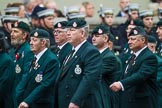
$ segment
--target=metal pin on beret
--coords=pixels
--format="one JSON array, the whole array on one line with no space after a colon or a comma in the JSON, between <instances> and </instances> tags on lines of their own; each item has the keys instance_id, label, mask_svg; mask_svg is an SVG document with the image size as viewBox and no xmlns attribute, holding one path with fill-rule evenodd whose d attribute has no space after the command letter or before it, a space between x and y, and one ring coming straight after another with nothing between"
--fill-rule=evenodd
<instances>
[{"instance_id":1,"label":"metal pin on beret","mask_svg":"<svg viewBox=\"0 0 162 108\"><path fill-rule=\"evenodd\" d=\"M49 40L49 33L45 30L41 29L37 29L32 31L31 30L30 37L41 38L48 38Z\"/></svg>"},{"instance_id":2,"label":"metal pin on beret","mask_svg":"<svg viewBox=\"0 0 162 108\"><path fill-rule=\"evenodd\" d=\"M101 24L97 26L97 27L93 29L92 34L97 34L95 35L100 34L98 35L105 34L109 34L110 33L110 29L108 28L109 27L103 24Z\"/></svg>"}]
</instances>

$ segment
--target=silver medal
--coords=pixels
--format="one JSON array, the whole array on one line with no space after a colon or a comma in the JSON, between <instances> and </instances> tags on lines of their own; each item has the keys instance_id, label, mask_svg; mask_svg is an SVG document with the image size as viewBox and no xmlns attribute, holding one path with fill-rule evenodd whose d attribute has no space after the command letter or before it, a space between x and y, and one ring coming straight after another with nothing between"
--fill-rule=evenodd
<instances>
[{"instance_id":1,"label":"silver medal","mask_svg":"<svg viewBox=\"0 0 162 108\"><path fill-rule=\"evenodd\" d=\"M16 65L15 69L16 73L20 73L21 72L21 68L20 68L19 64L16 64Z\"/></svg>"},{"instance_id":2,"label":"silver medal","mask_svg":"<svg viewBox=\"0 0 162 108\"><path fill-rule=\"evenodd\" d=\"M79 75L80 73L81 75L82 70L79 65L76 65L76 67L74 71L75 73Z\"/></svg>"},{"instance_id":3,"label":"silver medal","mask_svg":"<svg viewBox=\"0 0 162 108\"><path fill-rule=\"evenodd\" d=\"M42 81L43 77L43 75L41 74L37 74L36 78L35 76L35 81L39 83L40 82Z\"/></svg>"}]
</instances>

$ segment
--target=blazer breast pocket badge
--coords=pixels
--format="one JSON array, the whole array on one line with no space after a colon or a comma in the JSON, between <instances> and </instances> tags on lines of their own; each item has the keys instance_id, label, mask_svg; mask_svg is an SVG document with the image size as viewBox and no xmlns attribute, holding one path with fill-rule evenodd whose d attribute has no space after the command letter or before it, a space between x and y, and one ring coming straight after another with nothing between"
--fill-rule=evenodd
<instances>
[{"instance_id":1,"label":"blazer breast pocket badge","mask_svg":"<svg viewBox=\"0 0 162 108\"><path fill-rule=\"evenodd\" d=\"M42 81L43 79L43 72L42 71L38 74L37 75L35 78L35 81L38 83Z\"/></svg>"},{"instance_id":2,"label":"blazer breast pocket badge","mask_svg":"<svg viewBox=\"0 0 162 108\"><path fill-rule=\"evenodd\" d=\"M79 75L80 74L82 73L82 70L79 65L76 65L75 69L74 70L75 74Z\"/></svg>"},{"instance_id":3,"label":"blazer breast pocket badge","mask_svg":"<svg viewBox=\"0 0 162 108\"><path fill-rule=\"evenodd\" d=\"M15 69L16 73L20 73L21 72L21 68L18 63L17 65L16 63L16 65Z\"/></svg>"}]
</instances>

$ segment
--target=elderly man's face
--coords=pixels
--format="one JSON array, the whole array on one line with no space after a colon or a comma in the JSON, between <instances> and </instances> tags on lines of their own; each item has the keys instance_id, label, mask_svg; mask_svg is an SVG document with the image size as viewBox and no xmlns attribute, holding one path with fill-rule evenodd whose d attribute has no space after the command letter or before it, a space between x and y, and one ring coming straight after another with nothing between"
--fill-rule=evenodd
<instances>
[{"instance_id":1,"label":"elderly man's face","mask_svg":"<svg viewBox=\"0 0 162 108\"><path fill-rule=\"evenodd\" d=\"M145 45L145 41L144 37L137 35L139 36L129 36L128 39L129 48L133 51L136 52L140 50L142 47L143 49L144 43Z\"/></svg>"},{"instance_id":2,"label":"elderly man's face","mask_svg":"<svg viewBox=\"0 0 162 108\"><path fill-rule=\"evenodd\" d=\"M107 38L103 35L93 35L92 40L93 45L97 47L98 49L103 48L104 44L107 43L108 39L109 38Z\"/></svg>"},{"instance_id":3,"label":"elderly man's face","mask_svg":"<svg viewBox=\"0 0 162 108\"><path fill-rule=\"evenodd\" d=\"M42 51L42 49L44 46L44 41L40 41L42 40L40 38L32 37L30 39L30 47L31 51L35 54L37 54Z\"/></svg>"},{"instance_id":4,"label":"elderly man's face","mask_svg":"<svg viewBox=\"0 0 162 108\"><path fill-rule=\"evenodd\" d=\"M22 44L24 39L23 35L24 35L23 31L21 29L17 28L12 28L11 32L10 36L11 34L11 45L16 46L18 46Z\"/></svg>"},{"instance_id":5,"label":"elderly man's face","mask_svg":"<svg viewBox=\"0 0 162 108\"><path fill-rule=\"evenodd\" d=\"M81 39L83 39L84 38L83 33L84 31L82 29L70 28L68 29L67 30L67 38L68 42L74 46L74 47L81 43Z\"/></svg>"},{"instance_id":6,"label":"elderly man's face","mask_svg":"<svg viewBox=\"0 0 162 108\"><path fill-rule=\"evenodd\" d=\"M57 44L61 46L62 45L67 41L67 37L66 30L61 28L56 28L54 31L54 35L55 41Z\"/></svg>"},{"instance_id":7,"label":"elderly man's face","mask_svg":"<svg viewBox=\"0 0 162 108\"><path fill-rule=\"evenodd\" d=\"M158 37L162 42L162 26L160 26L156 29L158 30L156 31L158 35Z\"/></svg>"}]
</instances>

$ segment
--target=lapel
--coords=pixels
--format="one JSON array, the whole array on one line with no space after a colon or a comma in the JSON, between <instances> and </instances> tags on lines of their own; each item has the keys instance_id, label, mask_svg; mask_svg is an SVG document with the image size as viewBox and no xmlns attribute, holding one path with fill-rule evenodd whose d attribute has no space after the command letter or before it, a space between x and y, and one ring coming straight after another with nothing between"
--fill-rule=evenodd
<instances>
[{"instance_id":1,"label":"lapel","mask_svg":"<svg viewBox=\"0 0 162 108\"><path fill-rule=\"evenodd\" d=\"M66 63L64 67L63 65L61 69L60 79L64 77L62 76L66 76L65 75L73 63L74 65L76 61L77 62L81 55L84 51L84 50L88 44L87 40L79 49L68 63Z\"/></svg>"},{"instance_id":2,"label":"lapel","mask_svg":"<svg viewBox=\"0 0 162 108\"><path fill-rule=\"evenodd\" d=\"M102 58L109 53L110 50L108 48L104 50L101 54Z\"/></svg>"},{"instance_id":3,"label":"lapel","mask_svg":"<svg viewBox=\"0 0 162 108\"><path fill-rule=\"evenodd\" d=\"M150 49L146 48L135 58L134 63L133 63L128 71L128 74L132 74L132 72L136 71L136 67L140 67L139 66L141 63L141 61L144 56L145 55L146 55L149 50Z\"/></svg>"},{"instance_id":4,"label":"lapel","mask_svg":"<svg viewBox=\"0 0 162 108\"><path fill-rule=\"evenodd\" d=\"M63 53L64 51L68 50L70 46L71 46L72 49L72 46L68 43L66 44L65 44L61 50L60 49L59 55Z\"/></svg>"}]
</instances>

